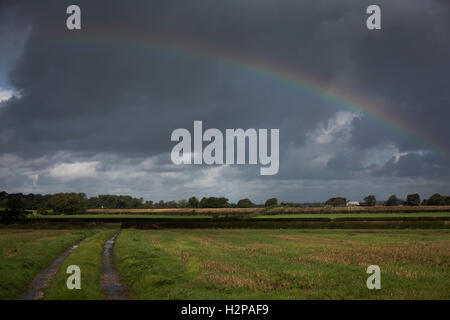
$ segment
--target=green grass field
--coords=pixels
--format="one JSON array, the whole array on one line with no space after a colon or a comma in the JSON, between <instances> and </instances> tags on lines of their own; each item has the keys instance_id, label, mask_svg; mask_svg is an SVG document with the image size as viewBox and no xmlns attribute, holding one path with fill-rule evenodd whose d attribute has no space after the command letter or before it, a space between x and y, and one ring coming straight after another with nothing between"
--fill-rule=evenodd
<instances>
[{"instance_id":1,"label":"green grass field","mask_svg":"<svg viewBox=\"0 0 450 320\"><path fill-rule=\"evenodd\" d=\"M93 230L52 230L0 229L0 299L16 299L26 289L36 273L45 268L66 249L71 245L84 238L95 233Z\"/></svg>"},{"instance_id":2,"label":"green grass field","mask_svg":"<svg viewBox=\"0 0 450 320\"><path fill-rule=\"evenodd\" d=\"M106 231L99 231L85 240L78 248L74 250L68 258L64 261L44 295L44 299L57 300L82 300L86 299L93 300L98 300L103 298L103 294L100 285L100 280L102 269L101 257L103 250L103 246L106 241L112 237L117 230L108 230ZM68 266L75 265L80 267L82 278L82 285L80 290L68 290L66 284L68 276L66 272Z\"/></svg>"},{"instance_id":3,"label":"green grass field","mask_svg":"<svg viewBox=\"0 0 450 320\"><path fill-rule=\"evenodd\" d=\"M446 230L404 230L400 231L338 230L230 230L207 229L203 230L123 230L117 241L114 256L117 268L129 287L131 296L138 299L450 299L450 276L449 272L450 256L450 232ZM374 264L381 268L382 290L368 290L366 286L366 267Z\"/></svg>"},{"instance_id":4,"label":"green grass field","mask_svg":"<svg viewBox=\"0 0 450 320\"><path fill-rule=\"evenodd\" d=\"M127 288L130 298L139 299L450 299L450 229L428 230L396 230L238 229L174 229L152 230L123 229L116 241L114 249L114 264ZM45 268L68 247L84 238L84 242L68 256L45 291L44 299L101 299L105 297L100 284L103 245L118 229L85 229L44 230L0 228L0 299L17 299L38 272ZM68 290L66 286L66 267L73 264L81 267L82 290ZM378 265L381 269L381 290L368 290L366 286L366 268L370 265Z\"/></svg>"}]
</instances>

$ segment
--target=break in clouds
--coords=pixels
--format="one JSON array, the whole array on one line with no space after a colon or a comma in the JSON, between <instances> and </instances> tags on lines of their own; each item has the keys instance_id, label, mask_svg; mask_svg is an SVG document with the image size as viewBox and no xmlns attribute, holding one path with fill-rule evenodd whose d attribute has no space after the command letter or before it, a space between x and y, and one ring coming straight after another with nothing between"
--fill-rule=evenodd
<instances>
[{"instance_id":1,"label":"break in clouds","mask_svg":"<svg viewBox=\"0 0 450 320\"><path fill-rule=\"evenodd\" d=\"M198 196L225 196L234 201L245 197L259 203L270 197L297 202L320 201L336 195L358 200L370 193L382 199L394 193L400 197L417 192L426 197L433 193L450 194L450 125L449 55L450 5L445 1L404 0L400 1L291 1L269 0L247 1L76 1L82 11L82 31L68 31L65 26L66 10L71 1L4 1L0 3L0 189L10 192L52 193L62 191L85 192L89 195L112 193L138 196L153 200L170 200ZM279 172L272 176L261 176L256 165L174 165L169 157L174 144L169 137L177 127L192 131L194 120L201 120L206 128L217 128L223 132L228 128L279 128ZM284 66L320 80L324 87L343 89L387 109L429 139L424 142L362 112L266 73L214 58L214 54L202 54L207 48L233 55ZM371 3L382 7L382 31L369 31L365 26L365 10Z\"/></svg>"}]
</instances>

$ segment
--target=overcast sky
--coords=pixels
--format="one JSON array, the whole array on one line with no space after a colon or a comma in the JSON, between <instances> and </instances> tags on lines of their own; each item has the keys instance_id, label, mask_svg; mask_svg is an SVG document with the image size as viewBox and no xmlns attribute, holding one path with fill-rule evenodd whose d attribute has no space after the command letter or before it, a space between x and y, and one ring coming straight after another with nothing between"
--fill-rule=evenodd
<instances>
[{"instance_id":1,"label":"overcast sky","mask_svg":"<svg viewBox=\"0 0 450 320\"><path fill-rule=\"evenodd\" d=\"M308 202L325 200L333 196L343 196L356 201L374 193L380 201L393 194L405 199L406 194L418 192L423 198L435 193L450 194L450 2L445 0L356 0L302 1L298 0L82 1L15 1L0 1L0 191L30 193L85 192L90 196L100 194L129 194L151 200L177 200L194 196L225 196L234 201L245 197L257 203L274 196L281 201ZM171 164L170 153L175 143L170 141L170 134L177 128L193 129L193 120L202 120L204 128L258 128L280 128L280 169L277 175L261 176L256 165L193 166ZM342 90L360 98L407 124L416 134L410 135L345 104L251 67L252 59L318 80L324 87ZM82 30L68 31L66 27L66 6L76 3L82 8ZM382 8L382 30L371 31L366 28L366 7L376 3ZM225 57L245 57L246 65L229 61Z\"/></svg>"}]
</instances>

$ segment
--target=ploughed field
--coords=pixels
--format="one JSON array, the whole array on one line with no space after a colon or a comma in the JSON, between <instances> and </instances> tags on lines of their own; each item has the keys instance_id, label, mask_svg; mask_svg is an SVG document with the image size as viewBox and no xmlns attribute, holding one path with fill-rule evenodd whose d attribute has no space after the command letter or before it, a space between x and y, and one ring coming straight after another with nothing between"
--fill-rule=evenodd
<instances>
[{"instance_id":1,"label":"ploughed field","mask_svg":"<svg viewBox=\"0 0 450 320\"><path fill-rule=\"evenodd\" d=\"M246 229L172 229L150 230L122 229L113 246L113 266L126 290L126 295L132 299L450 299L450 230L354 230ZM97 229L40 230L0 228L0 299L18 299L39 271L43 270L66 249L84 239L79 245L62 263L44 292L43 299L106 299L102 284L104 244L118 231L117 227ZM381 270L381 290L368 290L366 286L366 268L370 265L378 265ZM66 268L70 265L79 265L81 273L81 290L68 290L66 286L67 275Z\"/></svg>"}]
</instances>

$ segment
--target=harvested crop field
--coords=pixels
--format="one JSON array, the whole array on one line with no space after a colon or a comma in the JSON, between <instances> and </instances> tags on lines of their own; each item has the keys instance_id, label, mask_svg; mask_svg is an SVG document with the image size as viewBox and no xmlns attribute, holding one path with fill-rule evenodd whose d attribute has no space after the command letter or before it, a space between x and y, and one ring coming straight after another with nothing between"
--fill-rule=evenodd
<instances>
[{"instance_id":1,"label":"harvested crop field","mask_svg":"<svg viewBox=\"0 0 450 320\"><path fill-rule=\"evenodd\" d=\"M450 212L450 206L385 206L363 207L356 206L358 207L270 207L266 208L262 207L250 208L184 208L162 209L88 209L87 212L94 214L184 214L212 214L216 213L221 214L249 214L253 213L266 214L276 214L307 213L344 213L348 212L357 213L364 213L368 212L372 213L385 212Z\"/></svg>"},{"instance_id":2,"label":"harvested crop field","mask_svg":"<svg viewBox=\"0 0 450 320\"><path fill-rule=\"evenodd\" d=\"M114 246L108 249L107 241L118 232L117 228L83 230L77 229L54 230L12 229L0 229L0 299L16 299L29 289L33 279L52 264L68 248L84 239L75 250L68 255L49 278L43 292L42 299L107 299L109 289L123 288L124 297L132 299L449 299L450 234L450 230L353 230L259 229L172 229L151 230L122 229L115 241ZM370 265L378 265L381 269L381 290L368 290L366 286L366 268ZM68 290L66 286L67 274L66 270L69 265L78 265L82 273L81 290ZM115 282L104 282L112 272L117 275ZM112 255L112 260L104 259Z\"/></svg>"},{"instance_id":3,"label":"harvested crop field","mask_svg":"<svg viewBox=\"0 0 450 320\"><path fill-rule=\"evenodd\" d=\"M443 217L450 218L450 212L441 212L410 212L406 213L398 212L383 212L371 213L367 212L363 213L300 213L278 214L264 214L251 216L258 219L265 218L328 218L332 219L337 218L363 218L404 217ZM94 213L70 215L38 215L30 217L30 219L109 219L138 219L142 218L149 219L167 218L174 219L201 219L212 218L212 215L201 214L185 215L169 214L162 212L164 213L154 213L150 214L144 213L128 213L104 214Z\"/></svg>"},{"instance_id":4,"label":"harvested crop field","mask_svg":"<svg viewBox=\"0 0 450 320\"><path fill-rule=\"evenodd\" d=\"M130 230L122 232L117 240L115 252L115 263L122 277L129 287L131 297L139 299L450 299L450 294L450 232L446 230L381 231L363 230L219 230L215 229L193 230ZM368 290L366 286L366 268L370 265L377 265L381 268L382 290Z\"/></svg>"}]
</instances>

